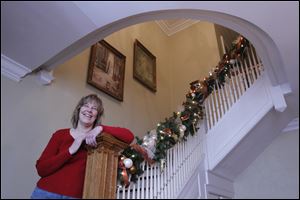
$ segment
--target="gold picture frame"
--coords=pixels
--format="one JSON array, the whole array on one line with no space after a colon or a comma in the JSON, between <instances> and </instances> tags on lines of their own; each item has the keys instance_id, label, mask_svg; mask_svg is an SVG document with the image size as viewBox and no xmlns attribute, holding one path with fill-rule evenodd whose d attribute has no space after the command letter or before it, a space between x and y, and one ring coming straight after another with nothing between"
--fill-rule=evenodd
<instances>
[{"instance_id":1,"label":"gold picture frame","mask_svg":"<svg viewBox=\"0 0 300 200\"><path fill-rule=\"evenodd\" d=\"M134 45L134 52L133 73L133 77L138 81L149 89L153 92L157 92L156 75L156 57L141 43L136 39Z\"/></svg>"},{"instance_id":2,"label":"gold picture frame","mask_svg":"<svg viewBox=\"0 0 300 200\"><path fill-rule=\"evenodd\" d=\"M121 53L104 40L101 40L92 46L91 49L90 62L89 62L87 82L91 85L98 89L115 98L120 101L123 101L124 89L124 85L125 65L126 57Z\"/></svg>"}]
</instances>

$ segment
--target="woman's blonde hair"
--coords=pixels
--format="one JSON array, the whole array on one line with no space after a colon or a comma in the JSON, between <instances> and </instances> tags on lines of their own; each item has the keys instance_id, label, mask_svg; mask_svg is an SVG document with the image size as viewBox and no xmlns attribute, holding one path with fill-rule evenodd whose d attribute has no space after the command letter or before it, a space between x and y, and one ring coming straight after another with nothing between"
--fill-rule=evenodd
<instances>
[{"instance_id":1,"label":"woman's blonde hair","mask_svg":"<svg viewBox=\"0 0 300 200\"><path fill-rule=\"evenodd\" d=\"M93 125L93 129L95 127L97 123L100 123L100 120L102 115L104 111L103 104L102 105L102 100L95 94L91 94L81 98L73 112L73 114L71 120L71 121L73 128L77 128L79 117L79 113L82 106L90 102L92 102L96 104L97 105L97 109L98 113L95 121Z\"/></svg>"}]
</instances>

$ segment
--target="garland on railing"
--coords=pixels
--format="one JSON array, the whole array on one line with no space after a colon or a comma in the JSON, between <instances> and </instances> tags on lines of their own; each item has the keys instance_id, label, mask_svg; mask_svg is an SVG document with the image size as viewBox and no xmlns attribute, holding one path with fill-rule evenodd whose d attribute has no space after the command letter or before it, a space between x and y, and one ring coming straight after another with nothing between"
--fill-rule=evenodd
<instances>
[{"instance_id":1,"label":"garland on railing","mask_svg":"<svg viewBox=\"0 0 300 200\"><path fill-rule=\"evenodd\" d=\"M215 88L215 84L218 82L217 89L222 87L227 79L231 77L231 72L235 59L239 58L243 59L245 55L245 49L250 46L248 40L242 36L239 36L232 44L232 46L228 53L224 54L221 60L213 71L209 73L209 77L204 78L203 81L196 80L190 83L190 90L188 94L186 94L186 100L182 105L181 109L176 113L174 112L172 117L166 118L165 121L157 124L157 128L147 132L147 134L141 139L136 136L137 143L131 145L122 152L119 158L118 179L122 185L128 186L132 180L135 183L139 176L143 174L143 169L141 168L141 164L144 160L150 164L152 164L159 161L161 172L164 168L166 163L166 154L168 150L180 141L186 141L188 135L194 135L198 129L196 126L199 120L203 119L204 111L203 103L206 97L210 95ZM129 175L131 175L130 181L129 179Z\"/></svg>"}]
</instances>

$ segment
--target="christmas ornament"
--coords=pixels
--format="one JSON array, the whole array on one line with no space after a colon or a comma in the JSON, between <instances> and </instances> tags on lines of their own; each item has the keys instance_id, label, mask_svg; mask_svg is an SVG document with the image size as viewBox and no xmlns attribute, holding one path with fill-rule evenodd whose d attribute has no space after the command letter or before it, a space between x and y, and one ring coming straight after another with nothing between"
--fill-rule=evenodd
<instances>
[{"instance_id":1,"label":"christmas ornament","mask_svg":"<svg viewBox=\"0 0 300 200\"><path fill-rule=\"evenodd\" d=\"M172 134L172 130L170 128L166 128L162 131L169 136L173 135Z\"/></svg>"},{"instance_id":2,"label":"christmas ornament","mask_svg":"<svg viewBox=\"0 0 300 200\"><path fill-rule=\"evenodd\" d=\"M199 80L197 80L190 83L190 89L193 91L197 91L200 87L201 84L200 84Z\"/></svg>"},{"instance_id":3,"label":"christmas ornament","mask_svg":"<svg viewBox=\"0 0 300 200\"><path fill-rule=\"evenodd\" d=\"M129 171L131 174L135 174L137 172L137 168L134 166L132 166L129 170Z\"/></svg>"},{"instance_id":4,"label":"christmas ornament","mask_svg":"<svg viewBox=\"0 0 300 200\"><path fill-rule=\"evenodd\" d=\"M185 121L189 119L189 117L186 113L186 115L180 117L182 121Z\"/></svg>"},{"instance_id":5,"label":"christmas ornament","mask_svg":"<svg viewBox=\"0 0 300 200\"><path fill-rule=\"evenodd\" d=\"M176 143L178 140L178 136L175 134L173 134L172 137L175 141Z\"/></svg>"},{"instance_id":6,"label":"christmas ornament","mask_svg":"<svg viewBox=\"0 0 300 200\"><path fill-rule=\"evenodd\" d=\"M186 126L182 124L178 126L180 127L179 128L180 132L184 132L186 130Z\"/></svg>"},{"instance_id":7,"label":"christmas ornament","mask_svg":"<svg viewBox=\"0 0 300 200\"><path fill-rule=\"evenodd\" d=\"M133 164L132 160L129 158L127 158L123 160L124 165L127 169L130 168Z\"/></svg>"},{"instance_id":8,"label":"christmas ornament","mask_svg":"<svg viewBox=\"0 0 300 200\"><path fill-rule=\"evenodd\" d=\"M155 153L155 148L157 137L156 130L155 132L153 131L149 133L151 133L151 135L149 134L145 136L144 135L143 141L141 145L142 147L146 148L151 151L150 155L151 159L153 156L151 155Z\"/></svg>"}]
</instances>

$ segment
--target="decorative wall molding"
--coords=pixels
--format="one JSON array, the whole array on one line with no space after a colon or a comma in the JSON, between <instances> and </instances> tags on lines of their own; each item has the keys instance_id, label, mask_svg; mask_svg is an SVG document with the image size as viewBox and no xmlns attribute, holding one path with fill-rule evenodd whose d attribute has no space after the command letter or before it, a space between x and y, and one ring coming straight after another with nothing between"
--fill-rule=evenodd
<instances>
[{"instance_id":1,"label":"decorative wall molding","mask_svg":"<svg viewBox=\"0 0 300 200\"><path fill-rule=\"evenodd\" d=\"M179 20L159 20L155 21L167 36L170 36L180 31L189 27L194 24L200 22L197 20L185 19L181 19Z\"/></svg>"},{"instance_id":2,"label":"decorative wall molding","mask_svg":"<svg viewBox=\"0 0 300 200\"><path fill-rule=\"evenodd\" d=\"M284 128L282 132L287 132L295 130L299 130L299 117L295 118L285 127L287 128Z\"/></svg>"},{"instance_id":3,"label":"decorative wall molding","mask_svg":"<svg viewBox=\"0 0 300 200\"><path fill-rule=\"evenodd\" d=\"M270 88L270 92L275 109L276 110L280 112L283 112L287 107L287 106L284 96L283 92L280 85L278 86L271 86Z\"/></svg>"},{"instance_id":4,"label":"decorative wall molding","mask_svg":"<svg viewBox=\"0 0 300 200\"><path fill-rule=\"evenodd\" d=\"M2 54L1 55L1 74L5 76L10 79L18 82L21 81L24 76L32 71L32 70L24 66L10 58Z\"/></svg>"},{"instance_id":5,"label":"decorative wall molding","mask_svg":"<svg viewBox=\"0 0 300 200\"><path fill-rule=\"evenodd\" d=\"M47 85L52 83L52 82L55 78L53 76L53 70L49 71L45 70L40 70L37 75L38 82L43 85Z\"/></svg>"}]
</instances>

